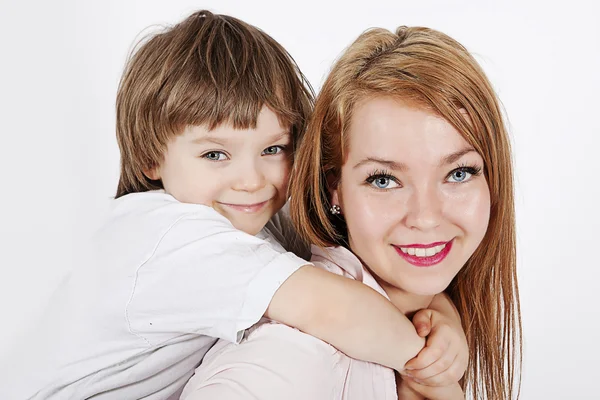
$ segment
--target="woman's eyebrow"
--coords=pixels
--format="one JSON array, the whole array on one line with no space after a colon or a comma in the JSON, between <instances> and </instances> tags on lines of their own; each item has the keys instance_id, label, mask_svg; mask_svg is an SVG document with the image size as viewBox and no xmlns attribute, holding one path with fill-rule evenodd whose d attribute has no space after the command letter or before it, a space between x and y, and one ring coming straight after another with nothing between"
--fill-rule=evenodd
<instances>
[{"instance_id":1,"label":"woman's eyebrow","mask_svg":"<svg viewBox=\"0 0 600 400\"><path fill-rule=\"evenodd\" d=\"M358 168L364 164L373 163L384 165L388 168L392 170L400 171L404 171L408 169L405 163L397 162L393 161L374 157L368 157L363 159L354 165L353 169Z\"/></svg>"},{"instance_id":2,"label":"woman's eyebrow","mask_svg":"<svg viewBox=\"0 0 600 400\"><path fill-rule=\"evenodd\" d=\"M459 160L462 156L471 152L477 151L473 148L469 146L462 149L456 152L450 154L442 158L441 162L440 162L439 166L443 166L454 163Z\"/></svg>"}]
</instances>

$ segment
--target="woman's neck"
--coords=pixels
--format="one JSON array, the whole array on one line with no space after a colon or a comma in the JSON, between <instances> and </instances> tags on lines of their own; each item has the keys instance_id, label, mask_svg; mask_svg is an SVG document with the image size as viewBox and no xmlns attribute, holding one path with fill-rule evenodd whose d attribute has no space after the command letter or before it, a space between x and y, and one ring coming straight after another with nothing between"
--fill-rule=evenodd
<instances>
[{"instance_id":1,"label":"woman's neck","mask_svg":"<svg viewBox=\"0 0 600 400\"><path fill-rule=\"evenodd\" d=\"M406 315L411 315L415 312L421 309L428 308L433 299L434 295L421 295L409 293L391 285L375 276L375 278L380 285L384 290L394 305Z\"/></svg>"}]
</instances>

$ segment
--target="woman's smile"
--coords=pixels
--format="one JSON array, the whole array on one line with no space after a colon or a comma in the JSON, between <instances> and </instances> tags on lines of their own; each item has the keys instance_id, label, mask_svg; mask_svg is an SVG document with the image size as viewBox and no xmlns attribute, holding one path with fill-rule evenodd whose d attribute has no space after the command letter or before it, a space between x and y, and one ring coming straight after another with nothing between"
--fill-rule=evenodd
<instances>
[{"instance_id":1,"label":"woman's smile","mask_svg":"<svg viewBox=\"0 0 600 400\"><path fill-rule=\"evenodd\" d=\"M400 246L392 245L400 256L409 263L418 267L429 267L441 263L451 251L453 240L446 242L438 242L427 245L419 244L414 244L407 246Z\"/></svg>"}]
</instances>

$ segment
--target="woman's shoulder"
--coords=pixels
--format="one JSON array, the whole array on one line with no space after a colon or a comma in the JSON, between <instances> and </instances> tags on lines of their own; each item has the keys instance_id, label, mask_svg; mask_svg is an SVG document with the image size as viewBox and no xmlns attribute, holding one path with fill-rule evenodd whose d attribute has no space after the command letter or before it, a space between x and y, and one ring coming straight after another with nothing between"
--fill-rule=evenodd
<instances>
[{"instance_id":1,"label":"woman's shoulder","mask_svg":"<svg viewBox=\"0 0 600 400\"><path fill-rule=\"evenodd\" d=\"M303 399L330 400L341 393L345 375L351 360L329 344L289 326L263 319L260 323L249 329L240 344L219 341L206 355L202 363L186 386L181 398L187 400L207 398L232 399L247 398L274 399Z\"/></svg>"},{"instance_id":2,"label":"woman's shoulder","mask_svg":"<svg viewBox=\"0 0 600 400\"><path fill-rule=\"evenodd\" d=\"M382 288L374 277L357 256L348 249L342 246L329 247L323 248L312 244L311 249L312 256L310 261L317 267L324 269L330 272L350 278L361 282L375 290L385 297L389 299L384 289Z\"/></svg>"},{"instance_id":3,"label":"woman's shoulder","mask_svg":"<svg viewBox=\"0 0 600 400\"><path fill-rule=\"evenodd\" d=\"M352 359L329 344L289 326L264 319L248 331L239 345L221 340L207 353L203 361L187 384L181 397L182 400L197 400L209 398L217 398L224 400L247 398L257 398L263 400L277 400L281 399L296 400L326 400L337 399L350 400L371 398L386 399L395 399L396 390L393 371L379 365Z\"/></svg>"},{"instance_id":4,"label":"woman's shoulder","mask_svg":"<svg viewBox=\"0 0 600 400\"><path fill-rule=\"evenodd\" d=\"M311 253L312 255L310 260L316 267L324 269L330 272L363 282L364 269L363 265L359 259L349 250L342 246L327 247L325 248L314 245L311 245Z\"/></svg>"}]
</instances>

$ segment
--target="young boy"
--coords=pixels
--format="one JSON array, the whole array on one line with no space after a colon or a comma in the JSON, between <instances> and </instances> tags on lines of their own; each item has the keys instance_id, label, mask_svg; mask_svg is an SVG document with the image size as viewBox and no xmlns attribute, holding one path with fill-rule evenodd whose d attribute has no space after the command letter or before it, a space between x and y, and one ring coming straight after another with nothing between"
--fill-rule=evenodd
<instances>
[{"instance_id":1,"label":"young boy","mask_svg":"<svg viewBox=\"0 0 600 400\"><path fill-rule=\"evenodd\" d=\"M177 394L217 338L238 342L246 330L264 316L288 324L328 342L353 357L375 362L400 370L425 345L408 319L379 294L362 284L316 268L282 247L278 242L302 254L301 246L286 242L294 233L285 215L274 215L285 205L294 147L302 134L312 105L312 94L299 70L282 47L261 31L234 18L201 11L144 43L130 60L122 78L117 99L117 136L122 158L120 182L110 217L96 236L86 265L74 272L47 313L42 340L36 340L35 362L29 364L22 387L0 398L23 399L166 399Z\"/></svg>"}]
</instances>

